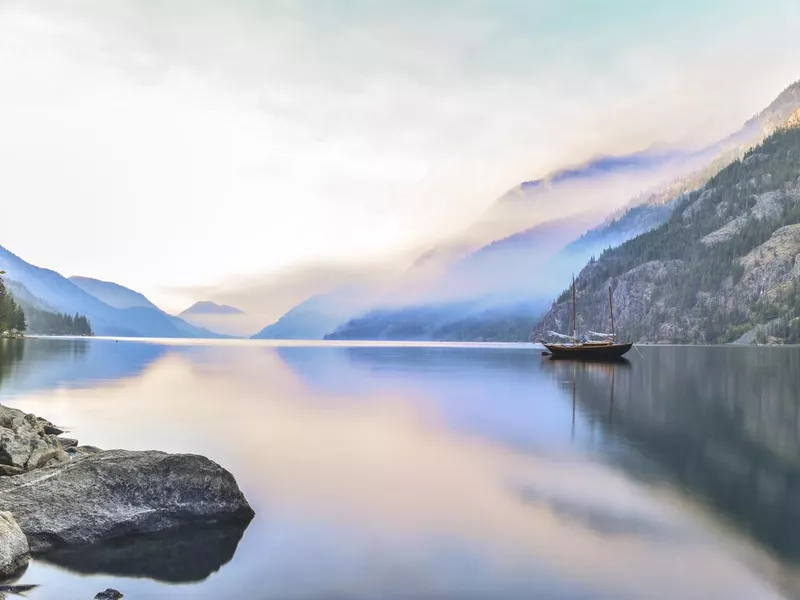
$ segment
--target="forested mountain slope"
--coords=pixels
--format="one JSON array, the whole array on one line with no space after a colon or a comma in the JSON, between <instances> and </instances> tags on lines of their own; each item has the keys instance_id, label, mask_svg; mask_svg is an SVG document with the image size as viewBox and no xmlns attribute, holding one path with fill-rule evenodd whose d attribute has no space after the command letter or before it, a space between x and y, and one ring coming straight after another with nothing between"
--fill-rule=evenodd
<instances>
[{"instance_id":1,"label":"forested mountain slope","mask_svg":"<svg viewBox=\"0 0 800 600\"><path fill-rule=\"evenodd\" d=\"M743 341L770 338L774 341L800 341L800 110L764 142L711 178L704 187L683 197L666 223L606 252L582 270L577 279L578 330L608 330L607 288L612 287L618 334L633 341L715 343L735 341L747 333ZM548 330L569 330L570 309L569 294L565 291L533 332L535 339L544 337Z\"/></svg>"}]
</instances>

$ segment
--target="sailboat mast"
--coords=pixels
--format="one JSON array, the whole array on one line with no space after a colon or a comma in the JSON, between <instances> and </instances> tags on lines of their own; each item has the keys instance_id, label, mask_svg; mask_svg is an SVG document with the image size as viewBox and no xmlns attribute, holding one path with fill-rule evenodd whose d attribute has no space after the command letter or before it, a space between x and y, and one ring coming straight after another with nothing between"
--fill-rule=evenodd
<instances>
[{"instance_id":1,"label":"sailboat mast","mask_svg":"<svg viewBox=\"0 0 800 600\"><path fill-rule=\"evenodd\" d=\"M612 334L613 338L616 338L615 334L614 317L612 299L612 289L609 284L609 304L611 324Z\"/></svg>"},{"instance_id":2,"label":"sailboat mast","mask_svg":"<svg viewBox=\"0 0 800 600\"><path fill-rule=\"evenodd\" d=\"M577 330L576 307L575 277L573 273L572 280L572 294L573 332L573 339L577 340Z\"/></svg>"}]
</instances>

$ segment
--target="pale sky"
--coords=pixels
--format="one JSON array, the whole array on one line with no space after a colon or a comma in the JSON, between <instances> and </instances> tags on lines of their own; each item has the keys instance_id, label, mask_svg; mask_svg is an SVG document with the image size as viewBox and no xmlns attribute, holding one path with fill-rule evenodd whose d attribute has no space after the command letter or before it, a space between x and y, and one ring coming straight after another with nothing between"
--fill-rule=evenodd
<instances>
[{"instance_id":1,"label":"pale sky","mask_svg":"<svg viewBox=\"0 0 800 600\"><path fill-rule=\"evenodd\" d=\"M501 194L519 182L599 153L623 153L661 143L691 146L709 142L732 131L800 76L799 2L723 0L657 2L572 0L396 1L301 0L0 0L0 244L32 263L62 272L111 280L142 292L167 310L179 310L198 299L192 292L326 263L349 265L398 259L466 227Z\"/></svg>"}]
</instances>

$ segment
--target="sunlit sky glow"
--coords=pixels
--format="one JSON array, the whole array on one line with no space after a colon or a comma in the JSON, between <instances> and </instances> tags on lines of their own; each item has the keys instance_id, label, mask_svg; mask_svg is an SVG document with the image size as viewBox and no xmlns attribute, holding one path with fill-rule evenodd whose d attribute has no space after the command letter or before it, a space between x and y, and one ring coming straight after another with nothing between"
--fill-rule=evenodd
<instances>
[{"instance_id":1,"label":"sunlit sky glow","mask_svg":"<svg viewBox=\"0 0 800 600\"><path fill-rule=\"evenodd\" d=\"M673 2L516 1L377 1L45 0L0 2L0 198L0 244L29 261L61 272L112 280L141 291L169 310L179 310L194 301L193 291L323 263L346 265L399 260L467 226L501 194L515 184L598 153L623 153L662 143L694 147L731 132L800 75L799 6L796 0Z\"/></svg>"}]
</instances>

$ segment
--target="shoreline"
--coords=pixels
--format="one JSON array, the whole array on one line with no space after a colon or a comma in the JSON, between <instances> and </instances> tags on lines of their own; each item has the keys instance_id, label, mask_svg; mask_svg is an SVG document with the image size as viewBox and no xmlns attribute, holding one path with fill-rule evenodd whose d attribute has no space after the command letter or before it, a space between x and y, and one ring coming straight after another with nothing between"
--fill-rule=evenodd
<instances>
[{"instance_id":1,"label":"shoreline","mask_svg":"<svg viewBox=\"0 0 800 600\"><path fill-rule=\"evenodd\" d=\"M32 556L75 549L79 556L106 542L122 542L143 535L187 532L209 526L233 526L242 533L255 515L232 474L216 463L199 454L174 454L158 451L107 450L81 445L77 439L64 437L65 431L44 418L0 404L0 583L23 572Z\"/></svg>"}]
</instances>

